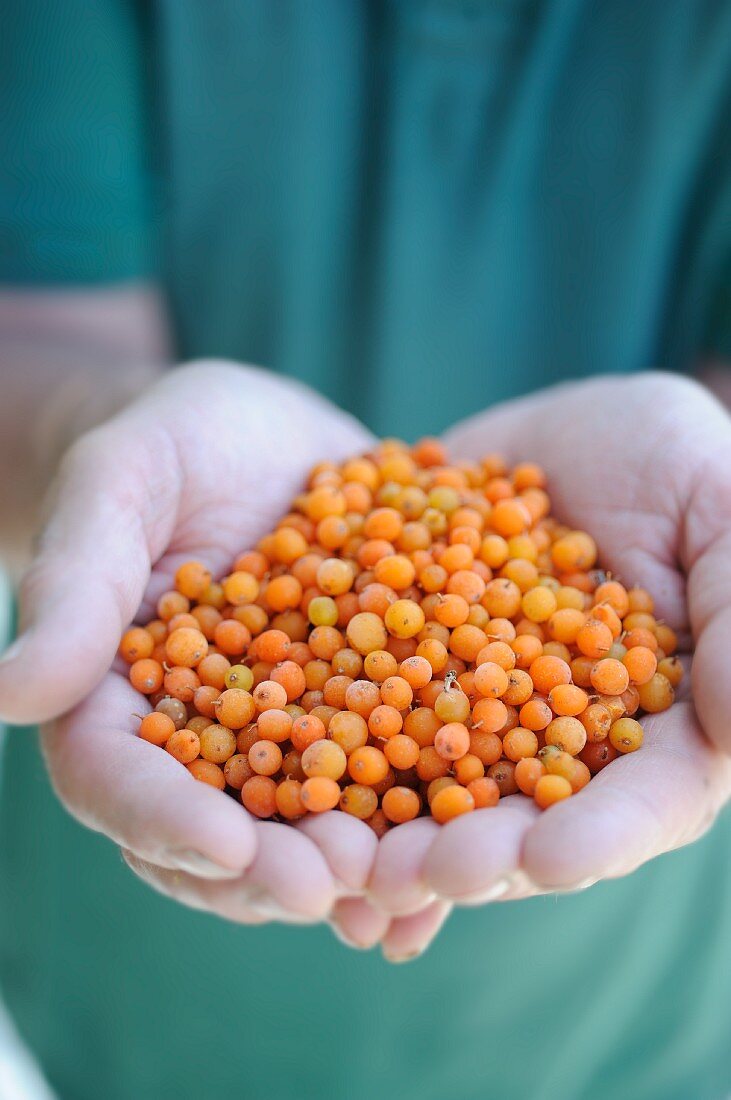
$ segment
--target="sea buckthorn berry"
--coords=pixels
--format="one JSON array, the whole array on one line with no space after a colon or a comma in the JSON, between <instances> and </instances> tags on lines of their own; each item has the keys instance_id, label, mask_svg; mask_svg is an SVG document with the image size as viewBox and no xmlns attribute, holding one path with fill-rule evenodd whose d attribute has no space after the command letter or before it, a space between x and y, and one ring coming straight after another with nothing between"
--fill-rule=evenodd
<instances>
[{"instance_id":1,"label":"sea buckthorn berry","mask_svg":"<svg viewBox=\"0 0 731 1100\"><path fill-rule=\"evenodd\" d=\"M272 742L283 743L290 738L294 718L284 710L276 709L271 709L260 713L257 719L257 727L261 738Z\"/></svg>"},{"instance_id":2,"label":"sea buckthorn berry","mask_svg":"<svg viewBox=\"0 0 731 1100\"><path fill-rule=\"evenodd\" d=\"M291 743L295 749L301 753L312 743L327 736L327 731L323 722L319 717L309 713L298 717L293 721L290 736Z\"/></svg>"},{"instance_id":3,"label":"sea buckthorn berry","mask_svg":"<svg viewBox=\"0 0 731 1100\"><path fill-rule=\"evenodd\" d=\"M467 752L466 754L453 762L453 769L455 777L461 785L468 786L474 780L484 776L484 765L480 759L474 754Z\"/></svg>"},{"instance_id":4,"label":"sea buckthorn berry","mask_svg":"<svg viewBox=\"0 0 731 1100\"><path fill-rule=\"evenodd\" d=\"M612 632L608 626L597 619L588 619L579 630L576 636L575 643L581 654L596 659L604 657L608 654L613 642Z\"/></svg>"},{"instance_id":5,"label":"sea buckthorn berry","mask_svg":"<svg viewBox=\"0 0 731 1100\"><path fill-rule=\"evenodd\" d=\"M132 664L129 672L130 682L135 689L143 694L151 695L160 690L163 684L164 672L162 665L157 661L151 658L141 658Z\"/></svg>"},{"instance_id":6,"label":"sea buckthorn berry","mask_svg":"<svg viewBox=\"0 0 731 1100\"><path fill-rule=\"evenodd\" d=\"M488 776L483 776L471 780L467 785L467 789L473 798L476 810L494 807L498 804L500 797L500 791L496 782Z\"/></svg>"},{"instance_id":7,"label":"sea buckthorn berry","mask_svg":"<svg viewBox=\"0 0 731 1100\"><path fill-rule=\"evenodd\" d=\"M512 794L517 793L519 789L515 780L515 774L516 764L506 759L503 759L490 766L487 771L487 775L495 781L499 788L501 797L506 797Z\"/></svg>"},{"instance_id":8,"label":"sea buckthorn berry","mask_svg":"<svg viewBox=\"0 0 731 1100\"><path fill-rule=\"evenodd\" d=\"M515 498L499 500L495 503L490 518L490 525L500 535L506 538L524 533L531 524L532 518L528 509L521 500Z\"/></svg>"},{"instance_id":9,"label":"sea buckthorn berry","mask_svg":"<svg viewBox=\"0 0 731 1100\"><path fill-rule=\"evenodd\" d=\"M378 796L373 788L360 784L352 783L343 790L339 803L342 810L362 820L366 820L374 814L378 807Z\"/></svg>"},{"instance_id":10,"label":"sea buckthorn berry","mask_svg":"<svg viewBox=\"0 0 731 1100\"><path fill-rule=\"evenodd\" d=\"M140 722L139 735L142 739L158 746L164 746L176 731L175 723L169 716L161 712L153 711L145 716Z\"/></svg>"},{"instance_id":11,"label":"sea buckthorn berry","mask_svg":"<svg viewBox=\"0 0 731 1100\"><path fill-rule=\"evenodd\" d=\"M561 716L554 719L546 729L545 734L546 744L555 746L573 756L578 755L586 744L587 734L583 724L575 717Z\"/></svg>"},{"instance_id":12,"label":"sea buckthorn berry","mask_svg":"<svg viewBox=\"0 0 731 1100\"><path fill-rule=\"evenodd\" d=\"M385 742L383 752L390 765L400 771L404 771L415 766L419 758L420 747L418 743L410 737L401 733L397 733Z\"/></svg>"},{"instance_id":13,"label":"sea buckthorn berry","mask_svg":"<svg viewBox=\"0 0 731 1100\"><path fill-rule=\"evenodd\" d=\"M534 688L534 684L530 675L526 672L517 668L512 670L508 674L508 686L502 697L503 702L518 707L522 706L532 695Z\"/></svg>"},{"instance_id":14,"label":"sea buckthorn berry","mask_svg":"<svg viewBox=\"0 0 731 1100\"><path fill-rule=\"evenodd\" d=\"M224 596L228 603L237 606L253 603L259 594L259 581L254 575L245 571L236 571L224 579L222 583Z\"/></svg>"},{"instance_id":15,"label":"sea buckthorn berry","mask_svg":"<svg viewBox=\"0 0 731 1100\"><path fill-rule=\"evenodd\" d=\"M302 798L302 782L290 778L283 781L277 785L275 793L276 811L286 820L296 820L306 814L307 810Z\"/></svg>"},{"instance_id":16,"label":"sea buckthorn berry","mask_svg":"<svg viewBox=\"0 0 731 1100\"><path fill-rule=\"evenodd\" d=\"M548 621L557 609L557 601L555 595L549 588L538 585L528 590L522 597L521 608L524 615L533 622L542 623Z\"/></svg>"},{"instance_id":17,"label":"sea buckthorn berry","mask_svg":"<svg viewBox=\"0 0 731 1100\"><path fill-rule=\"evenodd\" d=\"M185 727L188 719L188 713L186 705L182 701L169 697L164 697L155 705L155 710L168 716L173 722L176 729L180 729Z\"/></svg>"},{"instance_id":18,"label":"sea buckthorn berry","mask_svg":"<svg viewBox=\"0 0 731 1100\"><path fill-rule=\"evenodd\" d=\"M628 672L630 682L639 685L647 683L658 669L658 662L655 653L649 648L642 646L637 646L625 651L622 661Z\"/></svg>"},{"instance_id":19,"label":"sea buckthorn berry","mask_svg":"<svg viewBox=\"0 0 731 1100\"><path fill-rule=\"evenodd\" d=\"M328 558L321 563L317 571L317 584L323 593L329 596L336 596L349 591L353 584L354 576L352 566L346 561L336 558Z\"/></svg>"},{"instance_id":20,"label":"sea buckthorn berry","mask_svg":"<svg viewBox=\"0 0 731 1100\"><path fill-rule=\"evenodd\" d=\"M509 676L503 667L495 663L487 662L478 665L474 674L474 687L483 697L498 698L504 694L509 685Z\"/></svg>"},{"instance_id":21,"label":"sea buckthorn berry","mask_svg":"<svg viewBox=\"0 0 731 1100\"><path fill-rule=\"evenodd\" d=\"M292 660L285 660L273 668L270 677L272 681L281 685L285 690L287 697L287 702L292 702L301 696L306 689L306 677L302 668Z\"/></svg>"},{"instance_id":22,"label":"sea buckthorn berry","mask_svg":"<svg viewBox=\"0 0 731 1100\"><path fill-rule=\"evenodd\" d=\"M301 762L302 769L307 777L326 776L334 780L338 780L344 775L347 765L347 758L345 753L339 745L330 740L320 739L306 748L302 755Z\"/></svg>"},{"instance_id":23,"label":"sea buckthorn berry","mask_svg":"<svg viewBox=\"0 0 731 1100\"><path fill-rule=\"evenodd\" d=\"M621 695L627 688L629 684L629 671L622 662L612 658L597 661L591 672L591 682L594 688L603 695Z\"/></svg>"},{"instance_id":24,"label":"sea buckthorn berry","mask_svg":"<svg viewBox=\"0 0 731 1100\"><path fill-rule=\"evenodd\" d=\"M373 737L381 739L388 739L399 733L402 728L403 722L402 716L398 710L391 706L380 704L373 709L368 718L368 728Z\"/></svg>"},{"instance_id":25,"label":"sea buckthorn berry","mask_svg":"<svg viewBox=\"0 0 731 1100\"><path fill-rule=\"evenodd\" d=\"M529 797L533 797L538 780L543 776L547 774L545 766L540 760L533 757L526 757L521 759L516 763L515 774L515 780L521 792Z\"/></svg>"},{"instance_id":26,"label":"sea buckthorn berry","mask_svg":"<svg viewBox=\"0 0 731 1100\"><path fill-rule=\"evenodd\" d=\"M207 726L199 735L200 747L200 754L204 759L217 764L223 764L231 756L235 754L237 747L237 740L232 730L215 723Z\"/></svg>"},{"instance_id":27,"label":"sea buckthorn berry","mask_svg":"<svg viewBox=\"0 0 731 1100\"><path fill-rule=\"evenodd\" d=\"M574 531L554 541L551 551L553 563L561 573L571 573L578 570L586 572L594 566L597 556L597 550L595 542L586 532Z\"/></svg>"},{"instance_id":28,"label":"sea buckthorn berry","mask_svg":"<svg viewBox=\"0 0 731 1100\"><path fill-rule=\"evenodd\" d=\"M338 619L338 609L334 599L329 596L318 596L311 599L307 607L307 613L310 623L314 626L336 626Z\"/></svg>"},{"instance_id":29,"label":"sea buckthorn berry","mask_svg":"<svg viewBox=\"0 0 731 1100\"><path fill-rule=\"evenodd\" d=\"M212 581L212 575L205 565L198 561L189 561L182 564L176 571L174 580L176 589L190 600L199 600L202 596Z\"/></svg>"},{"instance_id":30,"label":"sea buckthorn berry","mask_svg":"<svg viewBox=\"0 0 731 1100\"><path fill-rule=\"evenodd\" d=\"M239 729L243 727L252 720L256 712L256 702L254 696L247 691L239 688L226 689L219 697L215 705L217 721L230 728ZM281 704L286 703L286 696Z\"/></svg>"},{"instance_id":31,"label":"sea buckthorn berry","mask_svg":"<svg viewBox=\"0 0 731 1100\"><path fill-rule=\"evenodd\" d=\"M340 800L341 792L339 785L335 780L325 776L315 776L305 780L302 786L300 794L302 803L308 811L315 813L326 812L335 808Z\"/></svg>"},{"instance_id":32,"label":"sea buckthorn berry","mask_svg":"<svg viewBox=\"0 0 731 1100\"><path fill-rule=\"evenodd\" d=\"M575 717L581 714L586 708L588 704L588 696L583 689L572 684L561 684L554 687L549 694L548 701L551 708L557 716L570 716Z\"/></svg>"},{"instance_id":33,"label":"sea buckthorn berry","mask_svg":"<svg viewBox=\"0 0 731 1100\"><path fill-rule=\"evenodd\" d=\"M169 591L162 594L159 598L157 604L157 613L160 619L167 623L177 615L189 612L190 608L190 602L188 598L181 593L174 591Z\"/></svg>"},{"instance_id":34,"label":"sea buckthorn berry","mask_svg":"<svg viewBox=\"0 0 731 1100\"><path fill-rule=\"evenodd\" d=\"M659 621L654 628L654 632L659 646L666 655L672 655L676 650L678 646L678 638L676 632L668 625Z\"/></svg>"},{"instance_id":35,"label":"sea buckthorn berry","mask_svg":"<svg viewBox=\"0 0 731 1100\"><path fill-rule=\"evenodd\" d=\"M291 643L287 634L277 629L269 629L258 635L256 642L256 651L259 658L264 661L275 664L285 659Z\"/></svg>"},{"instance_id":36,"label":"sea buckthorn berry","mask_svg":"<svg viewBox=\"0 0 731 1100\"><path fill-rule=\"evenodd\" d=\"M382 684L390 678L395 676L398 670L398 663L394 655L386 650L375 650L367 654L363 662L363 670L366 676L376 684Z\"/></svg>"},{"instance_id":37,"label":"sea buckthorn berry","mask_svg":"<svg viewBox=\"0 0 731 1100\"><path fill-rule=\"evenodd\" d=\"M254 743L248 752L248 762L253 771L260 775L272 776L280 770L282 759L282 752L279 745L269 740L261 740Z\"/></svg>"},{"instance_id":38,"label":"sea buckthorn berry","mask_svg":"<svg viewBox=\"0 0 731 1100\"><path fill-rule=\"evenodd\" d=\"M470 747L470 735L466 726L458 721L451 721L442 726L435 734L434 747L439 755L447 760L457 760L468 752Z\"/></svg>"},{"instance_id":39,"label":"sea buckthorn berry","mask_svg":"<svg viewBox=\"0 0 731 1100\"><path fill-rule=\"evenodd\" d=\"M503 741L503 751L508 759L515 762L528 757L534 757L538 750L539 744L535 732L522 727L516 726L505 734Z\"/></svg>"},{"instance_id":40,"label":"sea buckthorn berry","mask_svg":"<svg viewBox=\"0 0 731 1100\"><path fill-rule=\"evenodd\" d=\"M613 747L620 753L632 753L641 747L643 740L643 730L641 724L631 717L623 717L614 722L610 729L609 739Z\"/></svg>"},{"instance_id":41,"label":"sea buckthorn berry","mask_svg":"<svg viewBox=\"0 0 731 1100\"><path fill-rule=\"evenodd\" d=\"M684 672L682 663L678 657L674 656L667 656L658 662L657 671L665 677L670 683L673 688L677 688L682 680Z\"/></svg>"},{"instance_id":42,"label":"sea buckthorn berry","mask_svg":"<svg viewBox=\"0 0 731 1100\"><path fill-rule=\"evenodd\" d=\"M156 642L149 630L142 627L130 627L122 636L119 649L120 654L127 663L131 664L138 660L151 658Z\"/></svg>"},{"instance_id":43,"label":"sea buckthorn berry","mask_svg":"<svg viewBox=\"0 0 731 1100\"><path fill-rule=\"evenodd\" d=\"M249 765L247 755L238 753L230 757L225 763L223 770L227 785L235 789L240 791L244 783L255 774L254 770Z\"/></svg>"},{"instance_id":44,"label":"sea buckthorn berry","mask_svg":"<svg viewBox=\"0 0 731 1100\"><path fill-rule=\"evenodd\" d=\"M649 713L659 713L669 708L674 700L674 689L672 684L661 672L656 672L648 682L638 687L640 707Z\"/></svg>"},{"instance_id":45,"label":"sea buckthorn berry","mask_svg":"<svg viewBox=\"0 0 731 1100\"><path fill-rule=\"evenodd\" d=\"M562 776L556 775L546 775L539 778L535 786L534 793L535 802L541 809L545 809L557 802L571 796L573 792L570 782Z\"/></svg>"},{"instance_id":46,"label":"sea buckthorn berry","mask_svg":"<svg viewBox=\"0 0 731 1100\"><path fill-rule=\"evenodd\" d=\"M424 687L431 681L433 674L433 668L427 657L420 653L401 662L398 670L400 675L413 691Z\"/></svg>"},{"instance_id":47,"label":"sea buckthorn berry","mask_svg":"<svg viewBox=\"0 0 731 1100\"><path fill-rule=\"evenodd\" d=\"M456 627L452 632L449 641L449 648L453 655L462 660L469 663L475 661L478 653L485 648L486 638L485 632L477 626L466 623Z\"/></svg>"},{"instance_id":48,"label":"sea buckthorn berry","mask_svg":"<svg viewBox=\"0 0 731 1100\"><path fill-rule=\"evenodd\" d=\"M437 716L444 722L464 722L470 714L470 703L468 697L458 688L454 686L441 692L437 697L433 708Z\"/></svg>"},{"instance_id":49,"label":"sea buckthorn berry","mask_svg":"<svg viewBox=\"0 0 731 1100\"><path fill-rule=\"evenodd\" d=\"M348 759L348 773L355 782L370 786L374 786L386 777L389 769L388 761L383 752L372 746L365 746L355 750Z\"/></svg>"},{"instance_id":50,"label":"sea buckthorn berry","mask_svg":"<svg viewBox=\"0 0 731 1100\"><path fill-rule=\"evenodd\" d=\"M288 703L287 690L280 684L273 680L264 680L254 688L252 695L255 706L258 711L264 711L270 709L282 709Z\"/></svg>"},{"instance_id":51,"label":"sea buckthorn berry","mask_svg":"<svg viewBox=\"0 0 731 1100\"><path fill-rule=\"evenodd\" d=\"M400 824L412 820L418 816L421 808L421 800L416 791L404 786L393 786L382 796L382 809L388 820L395 824Z\"/></svg>"},{"instance_id":52,"label":"sea buckthorn berry","mask_svg":"<svg viewBox=\"0 0 731 1100\"><path fill-rule=\"evenodd\" d=\"M528 671L536 690L547 696L552 689L560 684L571 684L571 669L567 662L557 656L543 655L536 658L532 663Z\"/></svg>"},{"instance_id":53,"label":"sea buckthorn berry","mask_svg":"<svg viewBox=\"0 0 731 1100\"><path fill-rule=\"evenodd\" d=\"M241 789L241 799L243 804L248 811L258 817L264 819L273 816L277 809L276 792L277 788L276 784L270 777L262 775L256 775L245 781Z\"/></svg>"},{"instance_id":54,"label":"sea buckthorn berry","mask_svg":"<svg viewBox=\"0 0 731 1100\"><path fill-rule=\"evenodd\" d=\"M580 756L581 761L586 764L592 774L596 774L615 759L619 755L618 751L608 739L597 742L589 742L582 751Z\"/></svg>"},{"instance_id":55,"label":"sea buckthorn berry","mask_svg":"<svg viewBox=\"0 0 731 1100\"><path fill-rule=\"evenodd\" d=\"M585 710L577 716L587 732L587 741L592 742L598 742L603 740L608 736L612 723L612 716L610 710L603 703L595 702L589 704Z\"/></svg>"},{"instance_id":56,"label":"sea buckthorn berry","mask_svg":"<svg viewBox=\"0 0 731 1100\"><path fill-rule=\"evenodd\" d=\"M535 732L543 731L553 719L554 713L546 700L536 696L523 704L519 713L520 724L526 728Z\"/></svg>"},{"instance_id":57,"label":"sea buckthorn berry","mask_svg":"<svg viewBox=\"0 0 731 1100\"><path fill-rule=\"evenodd\" d=\"M384 617L385 626L390 634L396 638L405 639L413 638L423 628L425 621L425 615L419 604L409 599L399 599L389 606Z\"/></svg>"},{"instance_id":58,"label":"sea buckthorn berry","mask_svg":"<svg viewBox=\"0 0 731 1100\"><path fill-rule=\"evenodd\" d=\"M375 650L381 650L385 648L388 636L383 620L373 612L359 612L349 622L345 630L350 647L362 655L366 655Z\"/></svg>"},{"instance_id":59,"label":"sea buckthorn berry","mask_svg":"<svg viewBox=\"0 0 731 1100\"><path fill-rule=\"evenodd\" d=\"M457 784L443 787L436 793L431 802L430 808L432 816L438 823L443 824L462 814L472 812L475 808L475 799L468 789Z\"/></svg>"},{"instance_id":60,"label":"sea buckthorn berry","mask_svg":"<svg viewBox=\"0 0 731 1100\"><path fill-rule=\"evenodd\" d=\"M413 689L406 679L400 676L392 675L382 682L380 690L383 703L400 711L405 710L413 702Z\"/></svg>"},{"instance_id":61,"label":"sea buckthorn berry","mask_svg":"<svg viewBox=\"0 0 731 1100\"><path fill-rule=\"evenodd\" d=\"M166 694L174 697L186 703L192 702L196 691L201 685L199 677L193 669L181 666L175 666L164 674L163 684Z\"/></svg>"},{"instance_id":62,"label":"sea buckthorn berry","mask_svg":"<svg viewBox=\"0 0 731 1100\"><path fill-rule=\"evenodd\" d=\"M216 764L201 758L197 758L187 765L187 769L197 781L202 782L221 790L225 790L226 782L223 770Z\"/></svg>"}]
</instances>

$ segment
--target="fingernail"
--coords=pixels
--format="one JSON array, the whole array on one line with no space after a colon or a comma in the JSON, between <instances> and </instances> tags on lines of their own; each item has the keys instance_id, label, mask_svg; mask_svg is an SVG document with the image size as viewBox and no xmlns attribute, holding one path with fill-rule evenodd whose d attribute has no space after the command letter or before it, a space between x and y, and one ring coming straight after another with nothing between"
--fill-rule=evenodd
<instances>
[{"instance_id":1,"label":"fingernail","mask_svg":"<svg viewBox=\"0 0 731 1100\"><path fill-rule=\"evenodd\" d=\"M404 953L393 953L383 948L382 952L384 959L388 962L394 964L403 964L414 960L420 956L422 952L419 950L414 950Z\"/></svg>"},{"instance_id":2,"label":"fingernail","mask_svg":"<svg viewBox=\"0 0 731 1100\"><path fill-rule=\"evenodd\" d=\"M451 897L450 899L459 904L483 904L498 900L506 894L510 888L512 882L508 877L499 879L483 890Z\"/></svg>"},{"instance_id":3,"label":"fingernail","mask_svg":"<svg viewBox=\"0 0 731 1100\"><path fill-rule=\"evenodd\" d=\"M243 872L222 866L199 852L191 849L172 849L167 851L166 858L175 868L182 870L194 876L213 879L230 878L238 878Z\"/></svg>"},{"instance_id":4,"label":"fingernail","mask_svg":"<svg viewBox=\"0 0 731 1100\"><path fill-rule=\"evenodd\" d=\"M588 877L571 886L565 888L556 892L569 893L582 891L587 889L596 884L599 880L593 877Z\"/></svg>"},{"instance_id":5,"label":"fingernail","mask_svg":"<svg viewBox=\"0 0 731 1100\"><path fill-rule=\"evenodd\" d=\"M331 924L330 926L333 933L339 941L349 948L364 951L370 949L372 945L361 942L347 935L335 924Z\"/></svg>"}]
</instances>

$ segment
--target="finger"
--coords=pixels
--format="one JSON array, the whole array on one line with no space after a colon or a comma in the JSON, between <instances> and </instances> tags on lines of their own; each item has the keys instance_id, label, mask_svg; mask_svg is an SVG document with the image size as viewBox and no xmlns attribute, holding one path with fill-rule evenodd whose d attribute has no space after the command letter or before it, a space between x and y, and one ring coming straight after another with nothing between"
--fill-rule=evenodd
<instances>
[{"instance_id":1,"label":"finger","mask_svg":"<svg viewBox=\"0 0 731 1100\"><path fill-rule=\"evenodd\" d=\"M691 568L688 581L688 597L694 634L697 639L692 671L692 686L699 718L706 733L725 753L731 753L731 725L728 720L727 689L728 676L726 655L731 645L731 525L728 531L713 541ZM725 503L730 494L726 490L713 495L713 507L720 511ZM724 473L729 469L725 463Z\"/></svg>"},{"instance_id":2,"label":"finger","mask_svg":"<svg viewBox=\"0 0 731 1100\"><path fill-rule=\"evenodd\" d=\"M731 792L731 760L715 751L700 732L691 704L680 703L667 712L643 721L647 737L641 751L620 757L603 770L578 794L544 812L526 833L522 858L523 867L532 880L545 888L575 888L590 880L626 874L653 857L695 840L708 828Z\"/></svg>"},{"instance_id":3,"label":"finger","mask_svg":"<svg viewBox=\"0 0 731 1100\"><path fill-rule=\"evenodd\" d=\"M206 866L210 875L238 875L252 862L257 848L253 821L241 805L222 792L195 780L188 770L166 752L134 735L135 713L147 704L123 677L111 672L89 699L43 734L43 745L54 786L70 812L91 829L102 832L144 860L163 866L203 873Z\"/></svg>"},{"instance_id":4,"label":"finger","mask_svg":"<svg viewBox=\"0 0 731 1100\"><path fill-rule=\"evenodd\" d=\"M378 846L376 834L368 825L349 814L334 811L328 813L312 815L297 823L297 828L307 836L321 851L334 877L348 890L360 892L364 889L372 869Z\"/></svg>"},{"instance_id":5,"label":"finger","mask_svg":"<svg viewBox=\"0 0 731 1100\"><path fill-rule=\"evenodd\" d=\"M390 916L384 911L375 907L364 898L356 897L344 897L335 902L330 918L330 924L337 937L347 945L361 949L370 949L382 940L388 929L391 922Z\"/></svg>"},{"instance_id":6,"label":"finger","mask_svg":"<svg viewBox=\"0 0 731 1100\"><path fill-rule=\"evenodd\" d=\"M424 879L439 897L463 903L494 901L508 893L514 875L519 869L524 836L540 812L532 800L518 795L499 800L498 806L463 815L443 826L427 853L423 866Z\"/></svg>"},{"instance_id":7,"label":"finger","mask_svg":"<svg viewBox=\"0 0 731 1100\"><path fill-rule=\"evenodd\" d=\"M122 632L142 600L152 560L162 552L172 533L181 478L173 448L160 432L158 438L142 441L133 434L123 437L117 427L107 426L80 440L67 455L58 474L56 502L37 557L20 586L21 634L0 663L0 714L7 722L24 723L45 721L69 709L96 685L112 662Z\"/></svg>"},{"instance_id":8,"label":"finger","mask_svg":"<svg viewBox=\"0 0 731 1100\"><path fill-rule=\"evenodd\" d=\"M161 579L186 557L202 557L213 571L225 570L235 555L265 532L295 494L308 467L325 456L336 459L369 446L372 437L355 421L303 387L265 372L233 364L210 362L179 369L162 379L148 394L111 421L80 439L67 454L59 473L54 507L37 556L21 589L21 636L0 663L0 718L17 724L45 721L64 712L88 694L110 666L122 631L140 607L154 561ZM207 417L200 417L200 393L208 394ZM255 437L255 446L241 447L242 438ZM227 470L225 489L221 490L221 467ZM261 428L262 409L266 410L267 431Z\"/></svg>"},{"instance_id":9,"label":"finger","mask_svg":"<svg viewBox=\"0 0 731 1100\"><path fill-rule=\"evenodd\" d=\"M314 921L324 919L331 911L337 895L336 884L324 858L316 845L306 836L289 825L272 822L261 822L256 825L257 839L257 850L255 858L244 878L248 899L262 911L266 911L267 901L272 898L276 906L288 913Z\"/></svg>"},{"instance_id":10,"label":"finger","mask_svg":"<svg viewBox=\"0 0 731 1100\"><path fill-rule=\"evenodd\" d=\"M131 851L123 849L122 856L129 867L141 880L161 894L191 908L213 913L226 919L240 923L255 925L267 923L272 918L258 911L250 905L245 890L237 888L237 884L229 883L223 884L204 880L183 871L163 868L142 860Z\"/></svg>"},{"instance_id":11,"label":"finger","mask_svg":"<svg viewBox=\"0 0 731 1100\"><path fill-rule=\"evenodd\" d=\"M387 833L380 841L375 863L368 887L368 896L375 905L393 914L403 915L417 911L433 901L434 893L422 877L422 863L440 828L433 820L422 818L401 825Z\"/></svg>"},{"instance_id":12,"label":"finger","mask_svg":"<svg viewBox=\"0 0 731 1100\"><path fill-rule=\"evenodd\" d=\"M452 906L448 902L436 901L417 913L393 919L383 940L382 947L383 955L389 962L396 963L407 962L423 954L436 936L451 912Z\"/></svg>"}]
</instances>

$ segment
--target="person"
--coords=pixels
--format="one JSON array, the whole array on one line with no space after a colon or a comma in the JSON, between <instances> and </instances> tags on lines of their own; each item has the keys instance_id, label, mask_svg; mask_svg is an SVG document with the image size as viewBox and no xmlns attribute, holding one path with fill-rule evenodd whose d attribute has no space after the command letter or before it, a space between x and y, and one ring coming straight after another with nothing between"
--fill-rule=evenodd
<instances>
[{"instance_id":1,"label":"person","mask_svg":"<svg viewBox=\"0 0 731 1100\"><path fill-rule=\"evenodd\" d=\"M0 474L7 560L21 561L44 485L66 447L43 537L20 594L20 635L0 666L0 714L14 727L42 721L44 755L67 816L52 792L34 736L13 727L6 742L0 802L0 980L18 1025L61 1097L152 1100L161 1097L460 1097L718 1100L731 1089L728 1037L730 774L725 671L731 635L731 433L725 409L687 374L705 372L720 387L729 355L731 250L731 4L701 3L409 3L151 5L26 2L4 18L3 351ZM543 462L561 515L596 534L610 569L656 593L658 612L694 647L693 695L648 725L648 745L573 800L536 820L519 799L442 828L421 819L376 841L343 814L295 828L257 822L129 735L132 695L109 669L122 627L164 587L182 557L204 556L217 571L277 519L313 461L362 451L374 434L441 434L460 458L494 450Z\"/></svg>"}]
</instances>

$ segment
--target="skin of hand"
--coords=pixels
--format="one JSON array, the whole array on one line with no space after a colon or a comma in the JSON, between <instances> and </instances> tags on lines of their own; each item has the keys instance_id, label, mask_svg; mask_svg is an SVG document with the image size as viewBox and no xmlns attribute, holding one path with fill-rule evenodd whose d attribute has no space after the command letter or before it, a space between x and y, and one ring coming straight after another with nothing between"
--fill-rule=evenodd
<instances>
[{"instance_id":1,"label":"skin of hand","mask_svg":"<svg viewBox=\"0 0 731 1100\"><path fill-rule=\"evenodd\" d=\"M584 888L598 880L626 875L653 857L697 840L710 826L731 796L731 730L727 715L727 665L731 642L731 420L723 407L702 386L674 375L655 373L625 378L606 378L558 387L490 410L454 427L445 438L453 456L476 459L488 451L502 452L510 462L533 459L546 468L555 514L566 523L589 531L598 541L602 565L626 583L645 586L655 598L655 613L678 631L687 669L694 649L692 669L669 712L644 717L645 743L639 752L618 758L578 794L542 813L520 794L501 800L497 807L465 815L440 828L424 818L401 826L381 840L365 898L340 903L344 930L375 927L375 915L385 911L411 919L451 904L471 905ZM442 924L433 917L433 933Z\"/></svg>"},{"instance_id":2,"label":"skin of hand","mask_svg":"<svg viewBox=\"0 0 731 1100\"><path fill-rule=\"evenodd\" d=\"M457 457L478 457L488 449L544 462L558 516L595 534L606 566L625 581L645 585L656 596L657 612L697 647L692 683L699 700L699 721L687 699L666 714L645 719L646 745L640 753L615 761L581 794L541 815L520 795L441 827L426 818L398 827L376 847L371 831L341 813L326 814L293 828L252 820L233 802L194 782L160 751L132 737L129 717L140 697L114 672L88 700L45 734L46 752L57 789L73 814L121 843L131 867L151 884L184 902L249 924L269 919L330 919L343 940L361 948L378 942L394 962L424 951L454 905L579 887L598 878L626 874L652 856L695 839L708 827L731 792L730 740L723 719L723 645L731 631L729 545L731 538L731 435L726 412L699 385L658 374L562 387L482 414L450 431L447 442ZM62 472L56 510L24 591L29 633L0 671L2 709L17 721L48 717L84 697L107 668L122 629L144 596L148 609L182 559L198 554L220 571L281 514L312 461L362 450L369 440L363 429L313 395L250 369L211 364L178 371L135 406L73 448ZM74 632L77 592L83 591L91 612ZM60 676L58 652L75 654ZM256 440L256 449L241 448L241 436ZM22 712L31 698L37 710Z\"/></svg>"},{"instance_id":3,"label":"skin of hand","mask_svg":"<svg viewBox=\"0 0 731 1100\"><path fill-rule=\"evenodd\" d=\"M170 587L175 569L186 558L201 558L219 575L278 520L316 461L362 452L372 440L363 427L307 389L255 368L204 362L173 371L116 417L78 439L59 469L51 515L36 558L20 587L21 634L0 663L0 716L17 724L59 719L43 729L43 748L53 783L64 804L80 821L119 843L130 866L151 884L185 902L249 924L275 918L306 921L325 918L337 898L362 889L372 866L377 840L368 826L342 813L295 828L253 819L239 803L196 781L167 754L134 736L137 715L150 708L113 663L121 630L139 613L150 616L159 593Z\"/></svg>"}]
</instances>

